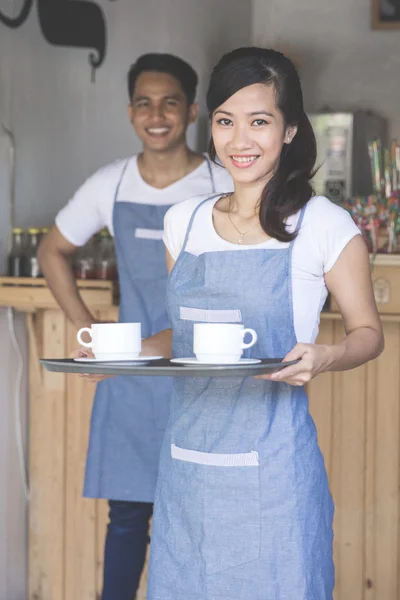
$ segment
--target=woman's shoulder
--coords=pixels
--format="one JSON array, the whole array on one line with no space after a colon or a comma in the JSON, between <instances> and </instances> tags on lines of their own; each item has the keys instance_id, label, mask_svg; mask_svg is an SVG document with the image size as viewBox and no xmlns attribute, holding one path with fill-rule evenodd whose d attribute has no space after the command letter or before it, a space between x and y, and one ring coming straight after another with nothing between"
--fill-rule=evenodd
<instances>
[{"instance_id":1,"label":"woman's shoulder","mask_svg":"<svg viewBox=\"0 0 400 600\"><path fill-rule=\"evenodd\" d=\"M177 203L172 206L167 212L165 216L165 223L172 224L179 226L186 222L188 224L193 213L198 206L209 199L210 203L214 197L213 195L211 198L209 193L207 194L202 194Z\"/></svg>"},{"instance_id":2,"label":"woman's shoulder","mask_svg":"<svg viewBox=\"0 0 400 600\"><path fill-rule=\"evenodd\" d=\"M360 231L349 213L343 208L323 196L315 196L310 199L306 206L304 217L303 224L299 232L299 241L303 240L303 242L311 254L315 254L323 268L324 272L330 270L345 247L353 237L360 234Z\"/></svg>"},{"instance_id":3,"label":"woman's shoulder","mask_svg":"<svg viewBox=\"0 0 400 600\"><path fill-rule=\"evenodd\" d=\"M308 202L306 206L305 218L310 219L316 219L329 223L330 219L337 220L344 220L353 222L348 212L343 208L330 200L324 196L313 196Z\"/></svg>"},{"instance_id":4,"label":"woman's shoulder","mask_svg":"<svg viewBox=\"0 0 400 600\"><path fill-rule=\"evenodd\" d=\"M181 202L174 204L167 212L164 219L164 241L172 257L176 259L183 246L189 224L194 211L202 204L213 203L216 195L204 194L202 195L193 197Z\"/></svg>"}]
</instances>

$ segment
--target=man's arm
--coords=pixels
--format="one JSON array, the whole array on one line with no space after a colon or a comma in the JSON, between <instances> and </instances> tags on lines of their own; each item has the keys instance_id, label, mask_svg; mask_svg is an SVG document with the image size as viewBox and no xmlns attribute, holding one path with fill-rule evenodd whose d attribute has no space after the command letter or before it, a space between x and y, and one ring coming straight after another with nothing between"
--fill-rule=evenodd
<instances>
[{"instance_id":1,"label":"man's arm","mask_svg":"<svg viewBox=\"0 0 400 600\"><path fill-rule=\"evenodd\" d=\"M69 257L76 252L77 247L71 243L64 237L55 225L45 237L40 244L37 255L41 269L47 281L49 287L58 303L68 318L77 328L89 326L96 321L88 308L83 302L78 290L72 268L70 264Z\"/></svg>"}]
</instances>

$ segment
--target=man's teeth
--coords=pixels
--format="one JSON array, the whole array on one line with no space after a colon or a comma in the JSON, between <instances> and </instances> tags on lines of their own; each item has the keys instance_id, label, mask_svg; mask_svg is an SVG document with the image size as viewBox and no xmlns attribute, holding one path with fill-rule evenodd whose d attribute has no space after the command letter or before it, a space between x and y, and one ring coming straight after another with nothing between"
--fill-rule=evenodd
<instances>
[{"instance_id":1,"label":"man's teeth","mask_svg":"<svg viewBox=\"0 0 400 600\"><path fill-rule=\"evenodd\" d=\"M149 133L154 134L161 134L166 133L170 130L167 128L150 128L152 129L148 129Z\"/></svg>"},{"instance_id":2,"label":"man's teeth","mask_svg":"<svg viewBox=\"0 0 400 600\"><path fill-rule=\"evenodd\" d=\"M257 157L258 156L246 156L248 157L240 156L234 156L231 158L237 162L241 162L243 163L250 162L254 161Z\"/></svg>"}]
</instances>

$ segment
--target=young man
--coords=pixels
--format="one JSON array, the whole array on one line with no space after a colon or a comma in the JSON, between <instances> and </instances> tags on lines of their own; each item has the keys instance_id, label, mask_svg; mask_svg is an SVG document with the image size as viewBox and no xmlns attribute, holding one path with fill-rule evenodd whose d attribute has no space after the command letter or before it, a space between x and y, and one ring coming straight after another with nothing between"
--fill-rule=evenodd
<instances>
[{"instance_id":1,"label":"young man","mask_svg":"<svg viewBox=\"0 0 400 600\"><path fill-rule=\"evenodd\" d=\"M115 237L121 296L120 320L124 322L142 322L142 337L148 337L166 328L168 323L165 305L167 274L162 236L164 214L171 205L196 195L232 191L232 181L223 169L211 163L207 157L190 151L186 142L186 129L197 118L198 106L195 102L197 75L187 63L175 56L164 54L147 54L139 58L128 73L129 119L143 144L143 153L106 166L87 180L71 200L57 215L55 225L39 247L39 261L52 292L69 319L79 328L96 321L79 296L68 258L95 233L106 225ZM98 385L93 409L86 472L84 496L109 499L110 516L105 549L103 600L131 600L135 596L144 562L157 475L160 447L168 416L171 382L163 378L119 377L103 381Z\"/></svg>"}]
</instances>

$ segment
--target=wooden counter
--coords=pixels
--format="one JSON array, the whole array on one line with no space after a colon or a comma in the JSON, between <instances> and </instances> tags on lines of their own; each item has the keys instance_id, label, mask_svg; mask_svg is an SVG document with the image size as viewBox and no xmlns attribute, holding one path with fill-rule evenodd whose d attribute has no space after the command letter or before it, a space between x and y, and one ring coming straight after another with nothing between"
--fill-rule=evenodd
<instances>
[{"instance_id":1,"label":"wooden counter","mask_svg":"<svg viewBox=\"0 0 400 600\"><path fill-rule=\"evenodd\" d=\"M100 598L103 560L103 547L107 518L107 502L84 499L81 495L94 386L75 376L46 372L39 366L38 357L65 357L76 347L75 328L69 324L42 283L35 291L30 285L29 293L22 286L11 291L0 278L0 306L10 305L25 312L30 336L30 488L29 600L95 600ZM399 467L400 451L400 309L397 314L382 314L386 341L386 350L379 359L358 369L343 373L327 373L313 380L309 386L310 408L316 423L336 507L334 551L336 570L335 600L398 600L400 596L399 560L400 486ZM118 309L112 305L113 293L110 284L82 283L79 284L87 302L100 320L115 320ZM322 319L318 342L330 344L342 338L343 330L340 315L324 313ZM145 600L145 576L138 599ZM373 277L382 279L378 269ZM396 283L400 285L400 270ZM400 294L394 298L400 304Z\"/></svg>"}]
</instances>

